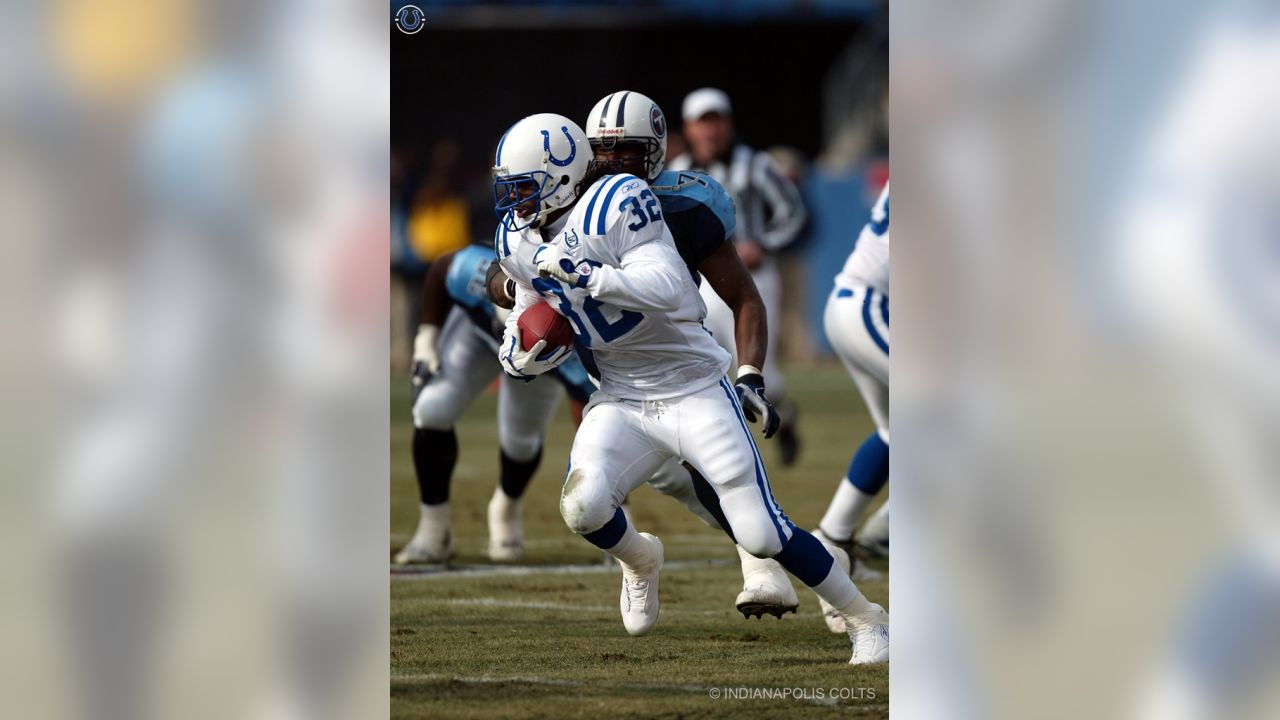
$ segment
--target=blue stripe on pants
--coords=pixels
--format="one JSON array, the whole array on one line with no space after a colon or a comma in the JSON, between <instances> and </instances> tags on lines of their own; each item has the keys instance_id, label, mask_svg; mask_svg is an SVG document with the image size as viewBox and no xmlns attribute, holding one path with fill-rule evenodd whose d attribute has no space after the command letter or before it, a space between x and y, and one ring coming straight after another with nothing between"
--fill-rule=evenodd
<instances>
[{"instance_id":1,"label":"blue stripe on pants","mask_svg":"<svg viewBox=\"0 0 1280 720\"><path fill-rule=\"evenodd\" d=\"M721 378L720 385L728 397L738 419L741 427L747 438L753 453L755 465L756 484L765 502L765 508L778 534L780 542L785 545L788 539L777 517L780 512L780 507L775 511L776 505L769 492L763 469L763 465L754 441L738 403L735 390L729 386L727 380Z\"/></svg>"},{"instance_id":2,"label":"blue stripe on pants","mask_svg":"<svg viewBox=\"0 0 1280 720\"><path fill-rule=\"evenodd\" d=\"M889 354L889 348L888 344L880 334L874 324L872 317L872 305L875 295L875 291L868 287L864 296L862 308L862 316L864 325L871 336L873 341L885 354ZM881 309L883 313L887 313L887 305L883 305Z\"/></svg>"}]
</instances>

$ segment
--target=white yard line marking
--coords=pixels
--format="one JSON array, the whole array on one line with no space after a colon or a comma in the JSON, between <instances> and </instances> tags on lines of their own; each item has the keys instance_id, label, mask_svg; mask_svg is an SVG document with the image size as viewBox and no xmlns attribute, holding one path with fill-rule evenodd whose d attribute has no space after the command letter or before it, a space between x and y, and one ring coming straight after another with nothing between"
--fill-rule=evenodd
<instances>
[{"instance_id":1,"label":"white yard line marking","mask_svg":"<svg viewBox=\"0 0 1280 720\"><path fill-rule=\"evenodd\" d=\"M417 604L484 607L558 610L574 612L617 614L620 609L616 606L583 605L579 604L512 600L490 597L479 597L475 598L447 598L443 599L417 598L401 602ZM662 612L687 615L722 616L729 612L731 607L724 610L702 610L698 611L664 607Z\"/></svg>"},{"instance_id":2,"label":"white yard line marking","mask_svg":"<svg viewBox=\"0 0 1280 720\"><path fill-rule=\"evenodd\" d=\"M597 562L586 564L532 565L470 565L454 566L432 565L408 566L391 566L391 581L419 581L464 578L574 574L597 574L620 573L620 567ZM668 561L662 567L666 570L677 570L734 566L737 562L727 559L709 560L682 560Z\"/></svg>"}]
</instances>

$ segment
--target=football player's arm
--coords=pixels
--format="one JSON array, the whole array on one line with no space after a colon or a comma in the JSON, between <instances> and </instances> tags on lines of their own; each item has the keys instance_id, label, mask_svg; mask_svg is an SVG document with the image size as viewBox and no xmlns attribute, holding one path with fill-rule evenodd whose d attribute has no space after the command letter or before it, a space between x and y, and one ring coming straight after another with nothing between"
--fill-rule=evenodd
<instances>
[{"instance_id":1,"label":"football player's arm","mask_svg":"<svg viewBox=\"0 0 1280 720\"><path fill-rule=\"evenodd\" d=\"M419 325L442 326L454 302L448 291L446 281L455 253L450 251L436 259L430 266L424 282L422 304L419 315Z\"/></svg>"},{"instance_id":2,"label":"football player's arm","mask_svg":"<svg viewBox=\"0 0 1280 720\"><path fill-rule=\"evenodd\" d=\"M452 297L448 293L446 279L455 254L451 252L443 255L431 264L424 282L422 305L419 315L419 323L414 341L411 385L417 393L431 377L439 371L440 363L435 345L441 328L454 304Z\"/></svg>"},{"instance_id":3,"label":"football player's arm","mask_svg":"<svg viewBox=\"0 0 1280 720\"><path fill-rule=\"evenodd\" d=\"M714 290L732 311L735 319L735 338L739 363L760 368L764 366L767 344L767 320L765 307L751 276L731 243L722 243L702 260L697 268Z\"/></svg>"},{"instance_id":4,"label":"football player's arm","mask_svg":"<svg viewBox=\"0 0 1280 720\"><path fill-rule=\"evenodd\" d=\"M672 312L680 308L683 287L680 273L687 271L678 253L670 243L657 240L631 246L620 255L620 267L603 266L594 268L585 287L594 298L621 308L640 311Z\"/></svg>"},{"instance_id":5,"label":"football player's arm","mask_svg":"<svg viewBox=\"0 0 1280 720\"><path fill-rule=\"evenodd\" d=\"M502 269L498 261L494 260L488 269L486 275L486 290L490 301L499 307L510 310L514 307L516 282L508 277Z\"/></svg>"},{"instance_id":6,"label":"football player's arm","mask_svg":"<svg viewBox=\"0 0 1280 720\"><path fill-rule=\"evenodd\" d=\"M533 380L536 376L554 369L572 354L570 347L559 347L544 353L547 343L545 339L540 340L527 350L524 350L518 321L525 309L541 301L540 297L518 282L516 288L515 306L507 318L503 336L498 353L500 364L506 374L527 382Z\"/></svg>"},{"instance_id":7,"label":"football player's arm","mask_svg":"<svg viewBox=\"0 0 1280 720\"><path fill-rule=\"evenodd\" d=\"M752 165L751 183L757 194L758 201L763 203L768 209L768 220L759 228L758 237L751 238L770 251L777 252L793 242L797 238L807 219L807 213L800 194L795 185L781 174L773 160L765 152L755 154Z\"/></svg>"}]
</instances>

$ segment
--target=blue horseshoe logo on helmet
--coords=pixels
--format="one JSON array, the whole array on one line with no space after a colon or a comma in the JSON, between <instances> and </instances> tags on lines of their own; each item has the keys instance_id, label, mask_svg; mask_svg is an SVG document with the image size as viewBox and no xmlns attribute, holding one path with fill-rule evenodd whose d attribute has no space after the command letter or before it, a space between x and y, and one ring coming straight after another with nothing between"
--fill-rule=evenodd
<instances>
[{"instance_id":1,"label":"blue horseshoe logo on helmet","mask_svg":"<svg viewBox=\"0 0 1280 720\"><path fill-rule=\"evenodd\" d=\"M550 147L550 133L546 130L541 130L544 142L544 150L548 153L548 157L551 163L556 166L561 167L567 166L572 163L576 155L576 144L566 126L562 126L562 131L570 144L570 153L567 159L561 160L557 159L551 152Z\"/></svg>"}]
</instances>

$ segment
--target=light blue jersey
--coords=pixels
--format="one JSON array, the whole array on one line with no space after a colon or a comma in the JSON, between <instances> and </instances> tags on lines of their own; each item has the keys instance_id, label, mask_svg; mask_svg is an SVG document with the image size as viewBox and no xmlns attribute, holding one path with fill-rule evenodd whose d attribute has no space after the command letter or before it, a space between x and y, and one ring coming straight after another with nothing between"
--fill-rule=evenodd
<instances>
[{"instance_id":1,"label":"light blue jersey","mask_svg":"<svg viewBox=\"0 0 1280 720\"><path fill-rule=\"evenodd\" d=\"M704 173L692 171L665 171L655 178L651 187L661 203L664 215L678 251L696 279L696 267L722 243L730 241L736 226L736 213L733 200L717 180Z\"/></svg>"},{"instance_id":2,"label":"light blue jersey","mask_svg":"<svg viewBox=\"0 0 1280 720\"><path fill-rule=\"evenodd\" d=\"M485 281L488 268L493 259L493 254L489 248L472 245L456 252L446 277L446 290L455 303L465 308L469 314L479 311L489 318L494 316L494 308L488 297Z\"/></svg>"}]
</instances>

